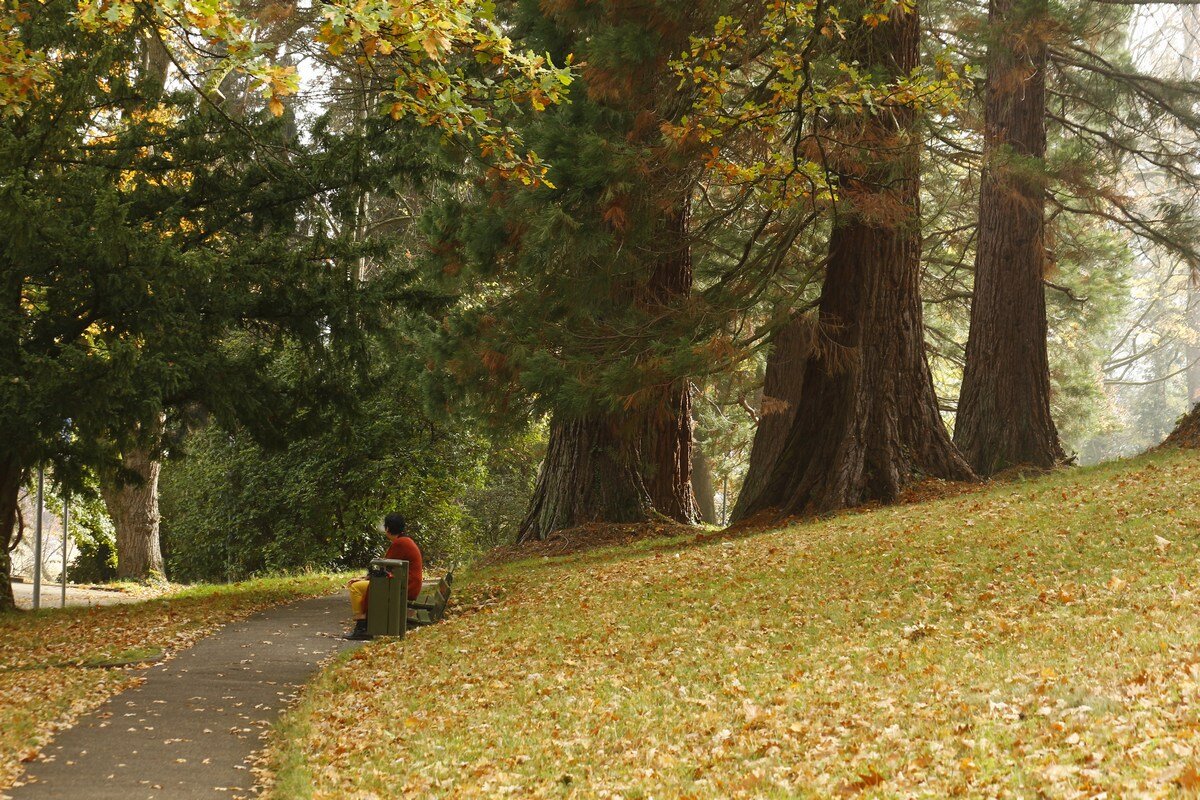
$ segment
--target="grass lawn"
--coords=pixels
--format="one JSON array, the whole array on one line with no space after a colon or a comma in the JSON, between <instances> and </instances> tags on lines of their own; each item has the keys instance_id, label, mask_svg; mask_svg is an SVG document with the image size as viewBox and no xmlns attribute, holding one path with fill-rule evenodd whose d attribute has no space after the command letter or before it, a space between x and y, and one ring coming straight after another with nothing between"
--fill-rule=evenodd
<instances>
[{"instance_id":1,"label":"grass lawn","mask_svg":"<svg viewBox=\"0 0 1200 800\"><path fill-rule=\"evenodd\" d=\"M0 788L9 786L20 772L21 762L31 760L55 731L71 724L74 719L140 679L124 670L97 668L105 664L157 657L180 650L221 625L279 602L327 593L340 584L345 577L315 574L290 578L270 578L223 586L197 586L144 602L102 607L56 609L0 615Z\"/></svg>"},{"instance_id":2,"label":"grass lawn","mask_svg":"<svg viewBox=\"0 0 1200 800\"><path fill-rule=\"evenodd\" d=\"M732 797L1170 797L1195 795L1200 780L1200 453L1173 452L1095 468L1073 470L924 504L851 514L742 538L691 536L480 570L464 579L453 618L399 642L378 641L330 666L277 726L270 755L275 799L425 797L727 798Z\"/></svg>"}]
</instances>

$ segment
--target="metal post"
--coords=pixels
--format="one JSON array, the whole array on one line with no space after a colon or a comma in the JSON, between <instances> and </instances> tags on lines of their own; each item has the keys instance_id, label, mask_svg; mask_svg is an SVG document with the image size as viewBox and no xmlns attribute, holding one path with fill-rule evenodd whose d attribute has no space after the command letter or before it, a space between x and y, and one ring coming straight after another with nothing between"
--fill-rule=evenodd
<instances>
[{"instance_id":1,"label":"metal post","mask_svg":"<svg viewBox=\"0 0 1200 800\"><path fill-rule=\"evenodd\" d=\"M226 533L224 538L225 562L225 580L227 584L232 582L232 566L231 543L233 532L233 517L232 488L235 475L233 469L229 469L226 474L226 485L227 509Z\"/></svg>"},{"instance_id":2,"label":"metal post","mask_svg":"<svg viewBox=\"0 0 1200 800\"><path fill-rule=\"evenodd\" d=\"M40 607L42 547L42 537L44 494L44 468L39 468L37 492L34 557L34 578L32 608L37 611Z\"/></svg>"},{"instance_id":3,"label":"metal post","mask_svg":"<svg viewBox=\"0 0 1200 800\"><path fill-rule=\"evenodd\" d=\"M69 495L64 492L63 499L63 529L62 552L61 591L61 607L66 608L67 586L68 552L69 536Z\"/></svg>"}]
</instances>

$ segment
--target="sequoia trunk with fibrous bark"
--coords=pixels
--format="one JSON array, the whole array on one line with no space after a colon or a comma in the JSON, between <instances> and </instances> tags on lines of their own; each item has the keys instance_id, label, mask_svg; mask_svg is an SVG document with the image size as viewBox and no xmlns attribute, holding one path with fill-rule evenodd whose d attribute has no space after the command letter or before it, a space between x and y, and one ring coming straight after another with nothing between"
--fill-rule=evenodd
<instances>
[{"instance_id":1,"label":"sequoia trunk with fibrous bark","mask_svg":"<svg viewBox=\"0 0 1200 800\"><path fill-rule=\"evenodd\" d=\"M1187 407L1190 411L1200 404L1200 265L1193 265L1189 275L1187 294L1187 331L1189 335L1185 348L1188 401ZM1193 81L1200 80L1200 6L1192 6L1181 10L1183 17L1183 29L1185 36L1186 47L1183 54L1185 63L1184 78Z\"/></svg>"},{"instance_id":2,"label":"sequoia trunk with fibrous bark","mask_svg":"<svg viewBox=\"0 0 1200 800\"><path fill-rule=\"evenodd\" d=\"M680 380L666 387L652 407L636 412L641 419L642 429L639 446L639 466L641 475L655 512L678 522L694 523L699 516L692 485L692 411L691 388L688 381Z\"/></svg>"},{"instance_id":3,"label":"sequoia trunk with fibrous bark","mask_svg":"<svg viewBox=\"0 0 1200 800\"><path fill-rule=\"evenodd\" d=\"M587 413L555 408L550 446L521 535L523 539L543 537L555 529L592 521L623 522L663 517L690 524L698 515L691 482L692 426L692 387L687 375L657 348L686 338L679 324L693 286L688 212L699 152L664 136L664 125L679 122L692 106L691 89L681 85L671 62L696 32L710 30L715 9L704 5L654 0L642 3L537 3L537 28L550 35L549 45L576 54L582 63L577 103L569 116L548 116L570 126L554 142L580 139L590 144L581 151L572 145L557 162L561 193L586 236L582 268L591 276L603 276L607 283L578 305L597 300L593 316L602 333L582 346L601 371L615 362L620 365L619 388L598 388L590 374L575 382L590 404ZM571 395L562 406L578 408L580 397ZM588 161L587 166L570 164L581 152Z\"/></svg>"},{"instance_id":4,"label":"sequoia trunk with fibrous bark","mask_svg":"<svg viewBox=\"0 0 1200 800\"><path fill-rule=\"evenodd\" d=\"M759 407L759 417L746 474L731 517L734 523L745 518L747 509L754 507L766 485L794 421L796 409L801 399L806 358L812 347L811 324L804 317L796 317L773 334L767 359L762 398Z\"/></svg>"},{"instance_id":5,"label":"sequoia trunk with fibrous bark","mask_svg":"<svg viewBox=\"0 0 1200 800\"><path fill-rule=\"evenodd\" d=\"M1185 347L1185 356L1187 360L1187 367L1188 405L1189 409L1200 403L1200 272L1193 271L1189 278L1187 299L1188 305L1187 320L1190 337Z\"/></svg>"},{"instance_id":6,"label":"sequoia trunk with fibrous bark","mask_svg":"<svg viewBox=\"0 0 1200 800\"><path fill-rule=\"evenodd\" d=\"M1042 168L1046 147L1046 87L1047 46L1045 38L1047 11L1045 0L990 0L989 19L993 38L988 51L988 72L985 90L985 164L982 176L974 287L966 361L955 429L955 442L976 472L987 477L1014 465L1048 468L1066 460L1050 410L1050 380L1047 350L1047 321L1044 282L1047 260L1044 223L1045 188Z\"/></svg>"},{"instance_id":7,"label":"sequoia trunk with fibrous bark","mask_svg":"<svg viewBox=\"0 0 1200 800\"><path fill-rule=\"evenodd\" d=\"M640 442L640 471L654 508L660 514L678 522L693 523L699 516L691 480L693 439L692 390L690 380L666 375L661 384L653 386L641 395L647 399L632 410L641 417L643 429ZM653 270L638 299L638 304L648 317L670 316L673 304L686 301L692 290L693 272L688 234L688 207L686 201L663 214L658 235L651 244L655 249Z\"/></svg>"},{"instance_id":8,"label":"sequoia trunk with fibrous bark","mask_svg":"<svg viewBox=\"0 0 1200 800\"><path fill-rule=\"evenodd\" d=\"M911 107L891 106L855 119L837 118L838 144L832 149L830 166L838 173L841 199L830 237L827 270L818 307L822 344L806 361L801 398L790 430L764 490L744 508L745 515L770 506L789 514L822 512L875 500L893 501L907 484L923 476L967 480L975 476L954 447L940 417L925 351L920 291L919 140ZM893 6L888 20L873 28L856 24L847 33L847 57L891 81L908 76L917 65L920 28L917 9Z\"/></svg>"},{"instance_id":9,"label":"sequoia trunk with fibrous bark","mask_svg":"<svg viewBox=\"0 0 1200 800\"><path fill-rule=\"evenodd\" d=\"M554 531L591 522L622 523L647 521L656 515L691 524L699 517L691 482L692 438L691 385L686 379L669 378L638 393L625 413L598 412L580 417L555 416L552 421L548 449L520 535L520 541L545 538ZM687 213L683 209L665 214L654 247L654 267L646 283L633 293L638 306L649 314L670 313L670 306L691 293L692 267L687 237Z\"/></svg>"},{"instance_id":10,"label":"sequoia trunk with fibrous bark","mask_svg":"<svg viewBox=\"0 0 1200 800\"><path fill-rule=\"evenodd\" d=\"M637 469L637 452L629 445L635 438L616 416L599 414L570 420L556 415L551 422L547 452L540 469L532 500L520 530L520 541L544 539L555 531L597 521L616 523L639 522L648 518L653 504Z\"/></svg>"}]
</instances>

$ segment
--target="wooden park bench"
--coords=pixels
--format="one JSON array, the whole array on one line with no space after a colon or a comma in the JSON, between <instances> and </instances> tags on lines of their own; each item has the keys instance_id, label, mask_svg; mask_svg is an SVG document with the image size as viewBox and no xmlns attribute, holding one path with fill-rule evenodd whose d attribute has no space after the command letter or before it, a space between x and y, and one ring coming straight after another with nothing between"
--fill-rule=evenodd
<instances>
[{"instance_id":1,"label":"wooden park bench","mask_svg":"<svg viewBox=\"0 0 1200 800\"><path fill-rule=\"evenodd\" d=\"M421 592L416 600L408 602L408 626L423 626L437 623L443 619L451 592L453 578L452 571L436 581L432 579L423 581Z\"/></svg>"}]
</instances>

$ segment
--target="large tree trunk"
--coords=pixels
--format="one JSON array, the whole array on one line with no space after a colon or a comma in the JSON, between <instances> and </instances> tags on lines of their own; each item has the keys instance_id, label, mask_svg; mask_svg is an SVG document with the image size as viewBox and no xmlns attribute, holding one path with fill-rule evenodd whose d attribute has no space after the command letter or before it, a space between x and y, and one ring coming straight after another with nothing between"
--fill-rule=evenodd
<instances>
[{"instance_id":1,"label":"large tree trunk","mask_svg":"<svg viewBox=\"0 0 1200 800\"><path fill-rule=\"evenodd\" d=\"M1197 405L1180 419L1177 425L1160 446L1165 449L1175 447L1187 449L1200 449L1200 405Z\"/></svg>"},{"instance_id":2,"label":"large tree trunk","mask_svg":"<svg viewBox=\"0 0 1200 800\"><path fill-rule=\"evenodd\" d=\"M118 578L124 580L161 580L166 576L160 545L160 519L158 503L158 483L161 464L155 457L153 448L162 432L161 420L150 433L150 444L133 446L122 451L121 468L101 470L99 476L100 489L108 513L114 524L118 566ZM171 66L170 56L157 37L145 37L141 42L140 85L144 93L151 98L159 96L164 90ZM231 91L239 79L231 74L221 81L219 91L224 95ZM229 107L226 111L237 117L242 111Z\"/></svg>"},{"instance_id":3,"label":"large tree trunk","mask_svg":"<svg viewBox=\"0 0 1200 800\"><path fill-rule=\"evenodd\" d=\"M774 333L767 361L759 419L752 446L749 463L731 518L735 522L745 518L747 510L756 504L767 483L795 419L795 413L801 398L807 356L812 348L811 324L802 317L797 317Z\"/></svg>"},{"instance_id":4,"label":"large tree trunk","mask_svg":"<svg viewBox=\"0 0 1200 800\"><path fill-rule=\"evenodd\" d=\"M982 176L974 290L965 369L955 429L955 442L976 472L986 477L1016 464L1047 468L1066 460L1051 413L1044 280L1047 262L1044 229L1045 83L1047 57L1045 0L991 0L989 15L994 40L989 49L985 110L984 167Z\"/></svg>"},{"instance_id":5,"label":"large tree trunk","mask_svg":"<svg viewBox=\"0 0 1200 800\"><path fill-rule=\"evenodd\" d=\"M666 388L659 404L640 413L642 420L639 467L642 481L649 495L652 506L661 515L683 523L694 523L699 516L692 484L692 436L691 389L688 381L678 381Z\"/></svg>"},{"instance_id":6,"label":"large tree trunk","mask_svg":"<svg viewBox=\"0 0 1200 800\"><path fill-rule=\"evenodd\" d=\"M1188 406L1189 412L1200 403L1200 271L1194 264L1189 275L1187 298L1187 332L1189 336L1185 346L1185 354L1187 366ZM1182 78L1192 81L1200 80L1200 6L1191 5L1179 10L1182 15L1185 44L1182 55Z\"/></svg>"},{"instance_id":7,"label":"large tree trunk","mask_svg":"<svg viewBox=\"0 0 1200 800\"><path fill-rule=\"evenodd\" d=\"M1193 271L1189 279L1187 301L1188 332L1190 336L1185 348L1187 364L1188 406L1189 410L1200 404L1200 272Z\"/></svg>"},{"instance_id":8,"label":"large tree trunk","mask_svg":"<svg viewBox=\"0 0 1200 800\"><path fill-rule=\"evenodd\" d=\"M628 413L619 416L598 412L583 418L568 419L556 414L552 421L549 446L527 514L520 531L520 541L543 539L554 531L590 522L626 523L649 520L655 513L681 522L692 523L699 517L691 482L692 424L690 383L684 379L669 378L643 392ZM651 314L670 313L670 304L691 293L692 269L686 231L687 212L664 215L662 234L655 243L654 268L645 284L634 293L636 304Z\"/></svg>"},{"instance_id":9,"label":"large tree trunk","mask_svg":"<svg viewBox=\"0 0 1200 800\"><path fill-rule=\"evenodd\" d=\"M636 466L637 452L628 445L632 438L615 418L597 415L580 419L565 419L555 415L551 422L547 453L540 470L530 507L520 529L519 541L542 540L554 531L597 521L617 523L638 522L648 518L652 504Z\"/></svg>"},{"instance_id":10,"label":"large tree trunk","mask_svg":"<svg viewBox=\"0 0 1200 800\"><path fill-rule=\"evenodd\" d=\"M11 582L11 566L10 549L13 545L13 538L16 531L18 506L21 483L24 473L15 455L11 453L0 454L0 612L12 611L16 608Z\"/></svg>"},{"instance_id":11,"label":"large tree trunk","mask_svg":"<svg viewBox=\"0 0 1200 800\"><path fill-rule=\"evenodd\" d=\"M108 512L114 523L118 564L118 578L125 580L162 580L165 576L165 567L160 546L160 518L158 500L158 486L161 463L150 446L140 445L126 449L122 456L122 466L129 474L123 475L115 471L104 471L101 476L101 491Z\"/></svg>"},{"instance_id":12,"label":"large tree trunk","mask_svg":"<svg viewBox=\"0 0 1200 800\"><path fill-rule=\"evenodd\" d=\"M689 198L694 182L692 157L673 144L665 147L660 125L667 120L678 121L691 105L691 96L681 91L668 59L687 43L690 32L708 27L699 5L665 9L636 4L610 4L597 12L611 29L644 30L655 43L658 54L630 51L611 62L591 64L585 72L586 103L612 110L611 123L624 116L629 124L618 140L620 148L640 148L640 170L623 167L610 188L622 201L592 209L610 226L617 245L608 256L617 267L611 292L624 311L637 313L647 340L665 341L656 334L668 329L691 292L693 276L689 236ZM628 522L646 520L657 514L688 524L699 516L691 482L692 428L692 387L689 379L659 365L657 358L644 358L626 408L619 412L598 409L585 416L556 413L552 421L550 443L520 539L542 538L557 529L588 522ZM558 10L544 7L546 18L560 26L566 42L582 31ZM582 175L584 186L593 178ZM575 42L587 49L585 39Z\"/></svg>"},{"instance_id":13,"label":"large tree trunk","mask_svg":"<svg viewBox=\"0 0 1200 800\"><path fill-rule=\"evenodd\" d=\"M920 292L919 177L919 136L913 129L912 109L894 106L856 120L838 120L839 147L831 165L838 174L843 198L830 237L828 263L819 306L819 320L826 342L806 362L802 395L791 429L764 491L746 506L744 514L774 506L786 513L817 513L877 500L894 501L907 483L924 476L966 480L974 475L952 444L940 417L925 353ZM873 29L858 24L847 39L857 43L848 55L869 70L899 79L917 67L920 25L917 11L895 6L888 21Z\"/></svg>"},{"instance_id":14,"label":"large tree trunk","mask_svg":"<svg viewBox=\"0 0 1200 800\"><path fill-rule=\"evenodd\" d=\"M699 516L692 485L691 466L693 441L692 394L690 381L665 375L662 386L646 393L648 401L635 411L642 417L643 431L640 442L641 475L655 510L660 514L680 522L693 523ZM654 268L649 280L639 293L638 303L650 318L670 315L674 304L684 301L691 293L693 273L688 234L688 210L686 201L663 217L659 235L651 245L656 248Z\"/></svg>"}]
</instances>

